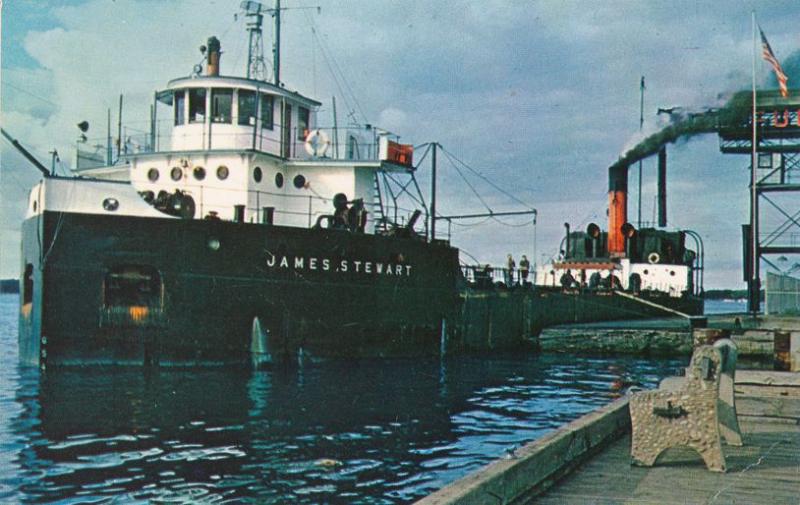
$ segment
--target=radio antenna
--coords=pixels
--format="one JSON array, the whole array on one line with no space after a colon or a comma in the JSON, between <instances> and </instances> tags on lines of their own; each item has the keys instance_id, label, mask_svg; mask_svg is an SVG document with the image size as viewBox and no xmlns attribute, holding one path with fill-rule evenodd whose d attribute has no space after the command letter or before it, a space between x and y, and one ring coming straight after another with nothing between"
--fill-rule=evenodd
<instances>
[{"instance_id":1,"label":"radio antenna","mask_svg":"<svg viewBox=\"0 0 800 505\"><path fill-rule=\"evenodd\" d=\"M275 6L271 9L266 8L262 3L251 0L245 0L239 5L247 18L247 30L249 34L249 40L247 70L247 79L266 80L266 65L263 52L262 26L265 13L274 18L273 65L273 82L276 86L280 86L281 26L281 10L298 10L315 9L319 12L320 6L305 6L290 8L281 8L281 0L275 0Z\"/></svg>"},{"instance_id":2,"label":"radio antenna","mask_svg":"<svg viewBox=\"0 0 800 505\"><path fill-rule=\"evenodd\" d=\"M247 19L247 30L249 33L249 41L247 67L246 77L249 79L266 80L266 65L263 53L262 25L263 21L263 13L268 11L261 3L254 1L243 1L240 6L244 12ZM278 84L278 69L275 72L275 83Z\"/></svg>"}]
</instances>

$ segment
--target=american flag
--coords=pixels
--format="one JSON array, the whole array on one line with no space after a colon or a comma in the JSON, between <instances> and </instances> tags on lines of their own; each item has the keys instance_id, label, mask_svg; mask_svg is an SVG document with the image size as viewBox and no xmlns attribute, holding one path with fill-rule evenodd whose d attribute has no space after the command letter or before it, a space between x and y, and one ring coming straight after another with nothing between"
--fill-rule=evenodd
<instances>
[{"instance_id":1,"label":"american flag","mask_svg":"<svg viewBox=\"0 0 800 505\"><path fill-rule=\"evenodd\" d=\"M771 64L778 80L781 96L785 98L788 96L788 89L787 84L788 78L784 72L779 62L775 56L763 32L764 31L759 28L762 44L762 55L765 60Z\"/></svg>"}]
</instances>

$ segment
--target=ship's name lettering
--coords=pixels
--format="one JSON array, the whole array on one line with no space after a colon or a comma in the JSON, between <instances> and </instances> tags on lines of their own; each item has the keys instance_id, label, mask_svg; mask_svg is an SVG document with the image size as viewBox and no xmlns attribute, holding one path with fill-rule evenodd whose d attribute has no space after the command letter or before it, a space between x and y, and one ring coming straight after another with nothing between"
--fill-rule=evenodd
<instances>
[{"instance_id":1,"label":"ship's name lettering","mask_svg":"<svg viewBox=\"0 0 800 505\"><path fill-rule=\"evenodd\" d=\"M266 263L268 267L275 268L316 271L328 271L345 273L350 272L379 275L407 277L411 275L412 265L384 262L360 260L333 260L329 258L294 256L279 256L268 254Z\"/></svg>"}]
</instances>

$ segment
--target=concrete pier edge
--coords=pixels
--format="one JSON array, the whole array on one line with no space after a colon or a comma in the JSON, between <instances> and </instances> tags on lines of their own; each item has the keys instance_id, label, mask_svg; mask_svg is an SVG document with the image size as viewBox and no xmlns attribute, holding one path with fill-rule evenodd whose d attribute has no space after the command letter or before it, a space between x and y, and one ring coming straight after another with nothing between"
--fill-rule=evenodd
<instances>
[{"instance_id":1,"label":"concrete pier edge","mask_svg":"<svg viewBox=\"0 0 800 505\"><path fill-rule=\"evenodd\" d=\"M526 501L545 491L562 477L630 429L630 419L628 407L628 398L624 397L593 411L514 451L508 458L500 459L418 501L416 505L483 505L496 503L505 505Z\"/></svg>"},{"instance_id":2,"label":"concrete pier edge","mask_svg":"<svg viewBox=\"0 0 800 505\"><path fill-rule=\"evenodd\" d=\"M595 410L516 450L508 457L497 460L418 501L416 505L511 505L529 503L533 498L546 493L560 480L603 451L630 431L630 417L627 396ZM742 370L736 374L735 389L738 416L742 419L788 423L796 427L800 421L800 374L793 372L766 370Z\"/></svg>"}]
</instances>

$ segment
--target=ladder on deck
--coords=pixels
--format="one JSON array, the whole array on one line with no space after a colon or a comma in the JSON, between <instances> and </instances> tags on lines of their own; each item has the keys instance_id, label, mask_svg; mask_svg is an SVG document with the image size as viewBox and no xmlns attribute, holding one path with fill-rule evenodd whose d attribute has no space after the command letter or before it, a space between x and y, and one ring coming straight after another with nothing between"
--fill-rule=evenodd
<instances>
[{"instance_id":1,"label":"ladder on deck","mask_svg":"<svg viewBox=\"0 0 800 505\"><path fill-rule=\"evenodd\" d=\"M375 170L373 179L374 187L374 201L378 204L373 206L375 216L374 221L374 231L376 234L382 231L387 231L387 220L384 212L382 196L379 177L380 177L379 172Z\"/></svg>"}]
</instances>

